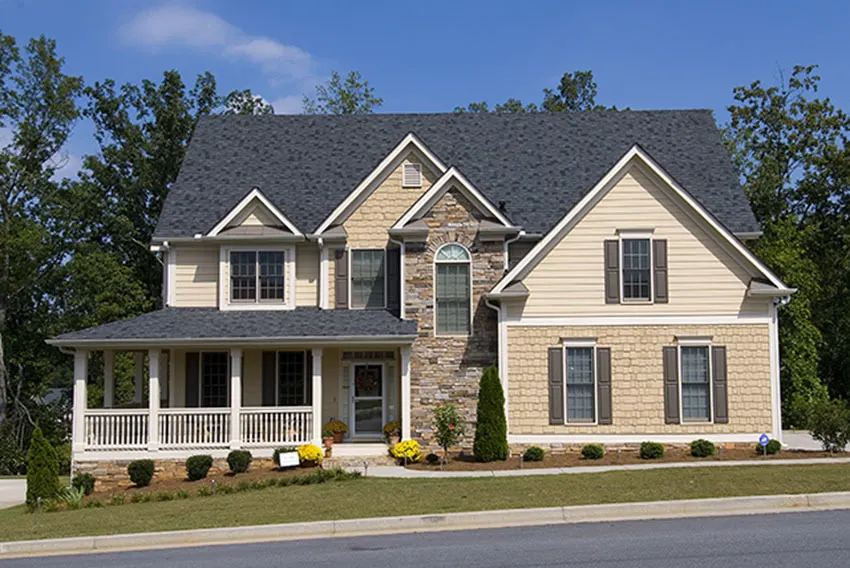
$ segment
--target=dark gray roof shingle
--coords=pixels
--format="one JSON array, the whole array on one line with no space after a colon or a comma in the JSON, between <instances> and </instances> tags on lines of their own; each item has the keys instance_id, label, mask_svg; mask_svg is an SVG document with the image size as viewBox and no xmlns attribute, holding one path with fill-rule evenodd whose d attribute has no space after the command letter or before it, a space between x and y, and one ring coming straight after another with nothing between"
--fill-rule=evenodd
<instances>
[{"instance_id":1,"label":"dark gray roof shingle","mask_svg":"<svg viewBox=\"0 0 850 568\"><path fill-rule=\"evenodd\" d=\"M126 340L237 339L323 337L331 338L350 337L364 337L415 336L417 332L416 321L402 320L384 310L321 310L317 308L298 308L294 310L256 311L222 311L217 308L166 308L135 317L57 336L54 340L61 342L111 340Z\"/></svg>"},{"instance_id":2,"label":"dark gray roof shingle","mask_svg":"<svg viewBox=\"0 0 850 568\"><path fill-rule=\"evenodd\" d=\"M531 232L545 233L635 144L639 144L733 233L759 230L710 110L674 110L670 111L594 111L574 113L492 114L461 113L347 116L206 116L199 121L179 175L165 202L155 234L157 239L191 236L207 232L256 186L303 232L313 232L343 199L351 192L410 131L416 134L445 164L457 166L494 204L504 200L510 220Z\"/></svg>"}]
</instances>

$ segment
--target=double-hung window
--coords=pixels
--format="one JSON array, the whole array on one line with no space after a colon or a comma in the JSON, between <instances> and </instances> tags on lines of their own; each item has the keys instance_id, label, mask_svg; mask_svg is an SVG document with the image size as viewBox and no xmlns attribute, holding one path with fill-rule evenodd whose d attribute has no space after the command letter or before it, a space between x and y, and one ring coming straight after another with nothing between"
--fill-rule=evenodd
<instances>
[{"instance_id":1,"label":"double-hung window","mask_svg":"<svg viewBox=\"0 0 850 568\"><path fill-rule=\"evenodd\" d=\"M650 301L652 297L651 282L652 278L651 271L651 238L623 238L621 242L622 254L621 270L622 274L622 297L624 301Z\"/></svg>"},{"instance_id":2,"label":"double-hung window","mask_svg":"<svg viewBox=\"0 0 850 568\"><path fill-rule=\"evenodd\" d=\"M228 407L229 357L228 352L201 352L200 385L200 407Z\"/></svg>"},{"instance_id":3,"label":"double-hung window","mask_svg":"<svg viewBox=\"0 0 850 568\"><path fill-rule=\"evenodd\" d=\"M278 406L302 406L310 404L310 391L308 384L306 357L306 351L279 351L277 355L278 378L277 389Z\"/></svg>"},{"instance_id":4,"label":"double-hung window","mask_svg":"<svg viewBox=\"0 0 850 568\"><path fill-rule=\"evenodd\" d=\"M566 412L566 422L571 423L594 423L596 416L596 389L595 362L595 347L591 345L574 345L566 344L564 348L565 360Z\"/></svg>"},{"instance_id":5,"label":"double-hung window","mask_svg":"<svg viewBox=\"0 0 850 568\"><path fill-rule=\"evenodd\" d=\"M239 303L285 303L285 277L286 255L285 251L249 251L235 250L230 252L230 281L231 301Z\"/></svg>"},{"instance_id":6,"label":"double-hung window","mask_svg":"<svg viewBox=\"0 0 850 568\"><path fill-rule=\"evenodd\" d=\"M711 384L710 345L681 345L680 349L681 373L681 398L682 418L684 422L700 422L711 421Z\"/></svg>"},{"instance_id":7,"label":"double-hung window","mask_svg":"<svg viewBox=\"0 0 850 568\"><path fill-rule=\"evenodd\" d=\"M385 249L353 249L351 253L351 284L350 291L352 308L386 308L386 260Z\"/></svg>"},{"instance_id":8,"label":"double-hung window","mask_svg":"<svg viewBox=\"0 0 850 568\"><path fill-rule=\"evenodd\" d=\"M436 331L438 335L469 335L471 331L471 257L469 251L461 245L454 243L450 243L440 247L435 256L435 305Z\"/></svg>"}]
</instances>

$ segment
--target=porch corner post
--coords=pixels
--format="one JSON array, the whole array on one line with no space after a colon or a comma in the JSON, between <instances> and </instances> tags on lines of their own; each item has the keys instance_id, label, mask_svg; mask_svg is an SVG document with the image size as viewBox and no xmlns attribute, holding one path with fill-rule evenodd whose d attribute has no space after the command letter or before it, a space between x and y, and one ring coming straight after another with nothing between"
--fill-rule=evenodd
<instances>
[{"instance_id":1,"label":"porch corner post","mask_svg":"<svg viewBox=\"0 0 850 568\"><path fill-rule=\"evenodd\" d=\"M104 396L104 408L112 408L114 405L115 379L114 372L114 351L110 350L103 350L104 370L104 384L103 388Z\"/></svg>"},{"instance_id":2,"label":"porch corner post","mask_svg":"<svg viewBox=\"0 0 850 568\"><path fill-rule=\"evenodd\" d=\"M312 386L312 439L314 444L321 447L322 443L322 367L323 349L315 346L312 350L313 365Z\"/></svg>"},{"instance_id":3,"label":"porch corner post","mask_svg":"<svg viewBox=\"0 0 850 568\"><path fill-rule=\"evenodd\" d=\"M407 440L411 439L411 391L410 368L410 360L411 350L410 346L403 346L400 348L401 364L401 436L402 440Z\"/></svg>"},{"instance_id":4,"label":"porch corner post","mask_svg":"<svg viewBox=\"0 0 850 568\"><path fill-rule=\"evenodd\" d=\"M160 403L160 366L159 361L161 353L159 349L150 349L148 353L149 365L149 407L148 430L148 451L158 451L159 447L158 419Z\"/></svg>"},{"instance_id":5,"label":"porch corner post","mask_svg":"<svg viewBox=\"0 0 850 568\"><path fill-rule=\"evenodd\" d=\"M74 376L73 399L72 430L72 449L74 454L83 452L85 448L85 415L87 407L87 385L88 363L88 350L77 349L74 354Z\"/></svg>"},{"instance_id":6,"label":"porch corner post","mask_svg":"<svg viewBox=\"0 0 850 568\"><path fill-rule=\"evenodd\" d=\"M240 425L241 402L242 386L241 380L242 370L242 349L238 348L230 348L230 355L231 360L230 411L230 449L241 449L242 435Z\"/></svg>"}]
</instances>

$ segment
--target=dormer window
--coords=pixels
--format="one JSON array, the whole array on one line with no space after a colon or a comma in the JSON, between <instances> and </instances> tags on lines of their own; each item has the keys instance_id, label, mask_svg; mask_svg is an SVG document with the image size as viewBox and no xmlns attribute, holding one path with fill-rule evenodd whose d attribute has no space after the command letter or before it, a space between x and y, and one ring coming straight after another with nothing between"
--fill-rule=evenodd
<instances>
[{"instance_id":1,"label":"dormer window","mask_svg":"<svg viewBox=\"0 0 850 568\"><path fill-rule=\"evenodd\" d=\"M404 163L402 171L402 186L406 188L417 188L422 187L422 165L418 163Z\"/></svg>"},{"instance_id":2,"label":"dormer window","mask_svg":"<svg viewBox=\"0 0 850 568\"><path fill-rule=\"evenodd\" d=\"M294 250L291 246L258 248L241 246L222 247L221 270L224 282L221 288L222 299L222 309L287 309L294 306Z\"/></svg>"}]
</instances>

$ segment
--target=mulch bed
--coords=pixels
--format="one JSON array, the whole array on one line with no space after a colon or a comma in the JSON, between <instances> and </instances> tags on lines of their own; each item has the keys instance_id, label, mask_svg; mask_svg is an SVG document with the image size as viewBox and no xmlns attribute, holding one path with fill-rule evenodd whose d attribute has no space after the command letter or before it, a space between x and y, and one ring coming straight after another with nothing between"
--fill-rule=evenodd
<instances>
[{"instance_id":1,"label":"mulch bed","mask_svg":"<svg viewBox=\"0 0 850 568\"><path fill-rule=\"evenodd\" d=\"M831 457L837 456L826 452L818 452L787 450L772 456L763 456L748 448L718 448L718 455L706 458L696 458L690 455L690 449L684 448L665 448L665 454L663 458L652 460L640 459L638 450L607 451L603 458L596 460L584 459L579 451L574 451L563 453L547 453L543 461L535 462L523 461L522 468L527 469L639 464L656 463L747 460L804 459ZM512 457L507 460L484 463L476 462L473 456L468 454L450 455L450 461L442 466L444 471L480 471L521 469L519 456ZM428 464L424 459L421 463L408 464L407 468L421 470L439 470L441 466Z\"/></svg>"}]
</instances>

